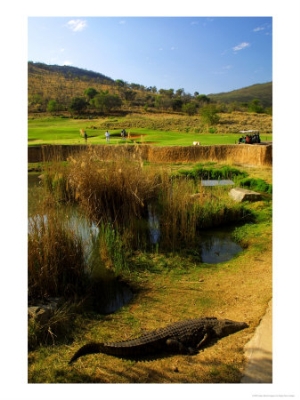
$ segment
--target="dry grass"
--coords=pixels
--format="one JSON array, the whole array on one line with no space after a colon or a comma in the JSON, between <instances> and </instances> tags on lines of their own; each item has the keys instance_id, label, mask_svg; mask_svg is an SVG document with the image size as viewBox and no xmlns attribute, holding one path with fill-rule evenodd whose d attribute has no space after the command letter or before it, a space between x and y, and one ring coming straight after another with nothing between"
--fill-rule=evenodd
<instances>
[{"instance_id":1,"label":"dry grass","mask_svg":"<svg viewBox=\"0 0 300 400\"><path fill-rule=\"evenodd\" d=\"M233 112L231 113L220 113L220 121L217 127L219 133L239 132L241 130L247 130L256 129L263 133L272 133L272 116L265 114L259 114L243 112ZM264 140L263 136L261 139Z\"/></svg>"},{"instance_id":2,"label":"dry grass","mask_svg":"<svg viewBox=\"0 0 300 400\"><path fill-rule=\"evenodd\" d=\"M202 122L200 115L192 116L187 116L180 113L154 113L134 114L134 113L122 118L113 120L109 118L100 119L96 121L96 127L100 129L123 129L124 125L131 131L136 128L145 128L153 130L171 131L178 132L206 133L208 129L207 125ZM247 130L256 129L263 133L272 133L272 116L267 114L260 114L244 112L233 112L231 113L219 113L220 119L218 124L214 126L215 132L220 134L237 133L241 130Z\"/></svg>"},{"instance_id":3,"label":"dry grass","mask_svg":"<svg viewBox=\"0 0 300 400\"><path fill-rule=\"evenodd\" d=\"M74 232L70 232L64 225L61 215L48 211L47 215L43 214L36 214L30 221L30 231L28 234L28 294L29 298L46 298L49 296L64 296L68 297L80 293L83 289L85 281L85 266L83 244L82 240Z\"/></svg>"}]
</instances>

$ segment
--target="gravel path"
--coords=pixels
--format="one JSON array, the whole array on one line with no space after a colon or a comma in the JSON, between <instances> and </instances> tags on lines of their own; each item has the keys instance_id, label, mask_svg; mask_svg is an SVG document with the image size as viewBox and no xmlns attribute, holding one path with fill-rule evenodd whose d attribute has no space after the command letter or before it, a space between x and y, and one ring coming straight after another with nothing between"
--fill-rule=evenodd
<instances>
[{"instance_id":1,"label":"gravel path","mask_svg":"<svg viewBox=\"0 0 300 400\"><path fill-rule=\"evenodd\" d=\"M269 303L266 313L257 328L253 337L245 346L245 355L247 359L246 366L241 382L242 383L272 383L272 299Z\"/></svg>"}]
</instances>

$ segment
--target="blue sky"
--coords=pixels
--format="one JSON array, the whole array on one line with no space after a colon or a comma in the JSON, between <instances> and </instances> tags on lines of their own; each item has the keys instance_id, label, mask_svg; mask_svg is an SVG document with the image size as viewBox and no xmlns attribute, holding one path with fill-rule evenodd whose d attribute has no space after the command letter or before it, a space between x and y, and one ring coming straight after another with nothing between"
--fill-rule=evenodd
<instances>
[{"instance_id":1,"label":"blue sky","mask_svg":"<svg viewBox=\"0 0 300 400\"><path fill-rule=\"evenodd\" d=\"M28 17L28 60L47 64L70 65L101 73L113 79L121 79L129 83L137 83L147 87L156 85L157 89L183 89L192 95L196 91L202 94L225 92L259 83L272 82L272 17L102 17Z\"/></svg>"},{"instance_id":2,"label":"blue sky","mask_svg":"<svg viewBox=\"0 0 300 400\"><path fill-rule=\"evenodd\" d=\"M299 320L295 321L293 304L299 304L299 269L295 268L299 243L299 235L293 233L293 226L297 228L300 224L299 205L299 185L295 184L295 175L289 171L300 171L299 112L300 66L299 43L300 31L298 2L294 0L279 2L272 0L253 0L247 3L238 0L190 1L172 2L157 0L146 2L116 0L112 2L89 0L82 2L55 0L49 2L28 0L16 2L1 2L2 20L0 25L2 61L0 66L2 81L2 131L7 133L13 148L13 156L4 143L0 160L2 171L9 171L2 175L2 188L9 188L9 194L1 197L1 219L5 233L1 253L2 264L22 268L4 268L2 299L10 299L16 317L11 319L11 307L3 307L2 319L10 321L10 329L1 329L1 341L9 344L4 349L5 370L3 374L2 392L10 393L10 399L47 400L70 396L74 399L99 397L99 385L43 385L33 386L27 384L27 348L25 335L20 339L20 332L26 332L26 301L20 302L19 296L11 296L11 286L6 282L13 282L15 290L26 300L27 271L23 267L27 252L27 60L39 61L56 64L72 61L73 65L103 73L113 78L164 88L184 88L192 93L196 90L205 94L230 90L256 82L271 81L271 37L266 30L253 32L255 28L262 27L263 16L273 16L273 60L274 106L273 121L274 187L279 189L274 191L274 261L272 267L274 271L274 328L276 332L273 339L276 362L273 366L275 379L272 385L261 385L250 394L249 385L201 385L200 396L208 400L219 398L226 399L248 399L249 395L266 396L296 396L299 391L299 363L290 354L299 354L299 340L286 340L286 330L281 321L292 319L299 328ZM204 24L198 24L197 51L190 52L191 62L185 53L176 56L176 64L183 62L188 72L173 81L163 82L164 68L170 74L170 70L162 63L160 71L144 62L137 73L137 66L132 69L125 67L140 62L139 56L130 61L125 50L125 62L105 49L112 43L120 49L122 39L120 35L122 24L111 24L108 29L97 32L90 18L82 17L88 15L109 16L117 14L127 17L115 18L120 21L126 21L127 29L131 30L128 15L192 15L230 17L252 16L249 21L259 22L235 25L222 23L218 26L207 21L208 32L212 32L220 38L208 57L209 44L214 38L204 33ZM154 385L146 387L111 385L101 389L105 395L139 396L160 398L165 387ZM136 51L146 51L145 43L155 39L143 31L133 35ZM181 385L169 386L165 389L176 398L187 396L194 390ZM86 26L82 31L72 32L66 25L70 20L86 20ZM235 57L230 51L241 43L251 44L236 52ZM193 37L190 26L181 28L184 32L184 38ZM287 196L285 190L280 190L283 185L287 188L293 188L293 196ZM203 64L193 65L197 52ZM157 48L168 49L162 38ZM163 35L164 39L177 36L173 32ZM268 76L259 75L255 72L263 69ZM192 66L198 71L195 77L191 72ZM183 43L179 41L170 45L176 47ZM287 279L282 279L282 266ZM40 18L51 15L56 18ZM22 361L16 363L16 356ZM204 53L205 42L208 50ZM16 202L11 199L22 199Z\"/></svg>"}]
</instances>

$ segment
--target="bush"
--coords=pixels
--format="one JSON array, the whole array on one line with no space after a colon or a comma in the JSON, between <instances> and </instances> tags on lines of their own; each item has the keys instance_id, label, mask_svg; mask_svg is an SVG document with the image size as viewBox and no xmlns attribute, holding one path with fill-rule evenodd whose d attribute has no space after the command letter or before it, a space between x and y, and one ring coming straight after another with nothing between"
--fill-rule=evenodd
<instances>
[{"instance_id":1,"label":"bush","mask_svg":"<svg viewBox=\"0 0 300 400\"><path fill-rule=\"evenodd\" d=\"M182 170L178 171L179 176L185 176L189 178L196 179L200 179L207 180L211 179L214 180L223 179L227 179L246 178L247 174L233 167L228 166L216 167L203 166L202 164L197 164L194 168L187 170Z\"/></svg>"},{"instance_id":2,"label":"bush","mask_svg":"<svg viewBox=\"0 0 300 400\"><path fill-rule=\"evenodd\" d=\"M220 119L220 116L218 115L216 106L212 104L209 104L202 107L200 112L203 122L209 125L214 125L218 123Z\"/></svg>"},{"instance_id":3,"label":"bush","mask_svg":"<svg viewBox=\"0 0 300 400\"><path fill-rule=\"evenodd\" d=\"M261 179L250 178L246 178L239 181L239 184L241 187L245 187L251 190L260 192L265 193L272 194L272 184L269 184L265 182L265 181Z\"/></svg>"}]
</instances>

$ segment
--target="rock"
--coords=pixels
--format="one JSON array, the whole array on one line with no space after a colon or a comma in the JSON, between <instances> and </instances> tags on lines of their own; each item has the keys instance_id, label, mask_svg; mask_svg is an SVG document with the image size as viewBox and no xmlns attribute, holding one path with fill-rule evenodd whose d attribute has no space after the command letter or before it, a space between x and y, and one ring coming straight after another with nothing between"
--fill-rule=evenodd
<instances>
[{"instance_id":1,"label":"rock","mask_svg":"<svg viewBox=\"0 0 300 400\"><path fill-rule=\"evenodd\" d=\"M238 202L248 201L252 201L252 202L261 200L261 194L247 189L239 188L234 188L230 190L229 194L231 198Z\"/></svg>"},{"instance_id":2,"label":"rock","mask_svg":"<svg viewBox=\"0 0 300 400\"><path fill-rule=\"evenodd\" d=\"M37 306L32 306L28 308L28 317L34 319L43 325L47 323L53 315L54 314L54 310L50 307L45 306L41 307Z\"/></svg>"},{"instance_id":3,"label":"rock","mask_svg":"<svg viewBox=\"0 0 300 400\"><path fill-rule=\"evenodd\" d=\"M47 304L43 304L31 305L28 308L28 319L34 319L43 325L48 323L48 322L53 316L58 307L58 306L61 301L61 299L57 298L52 298L48 300Z\"/></svg>"}]
</instances>

